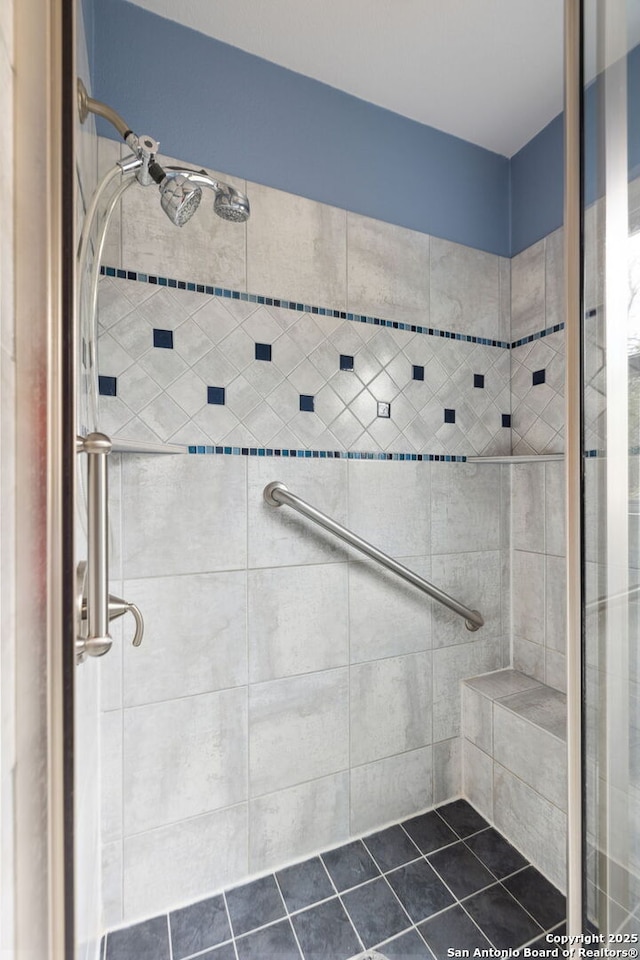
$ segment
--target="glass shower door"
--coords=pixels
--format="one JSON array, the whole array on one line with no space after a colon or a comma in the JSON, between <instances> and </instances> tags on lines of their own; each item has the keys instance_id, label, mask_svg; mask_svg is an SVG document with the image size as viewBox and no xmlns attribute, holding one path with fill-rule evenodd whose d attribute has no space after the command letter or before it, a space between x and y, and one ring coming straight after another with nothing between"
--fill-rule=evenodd
<instances>
[{"instance_id":1,"label":"glass shower door","mask_svg":"<svg viewBox=\"0 0 640 960\"><path fill-rule=\"evenodd\" d=\"M640 112L640 57L637 2L586 0L584 32L585 87L583 97L584 125L583 247L584 251L583 394L584 515L584 564L583 700L585 811L585 909L588 921L606 936L640 934L640 665L638 656L640 584L640 143L637 117Z\"/></svg>"}]
</instances>

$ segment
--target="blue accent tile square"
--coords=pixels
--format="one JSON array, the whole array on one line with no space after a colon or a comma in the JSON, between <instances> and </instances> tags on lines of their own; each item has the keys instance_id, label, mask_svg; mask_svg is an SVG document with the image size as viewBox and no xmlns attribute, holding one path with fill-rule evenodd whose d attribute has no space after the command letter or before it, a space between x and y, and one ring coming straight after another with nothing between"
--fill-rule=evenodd
<instances>
[{"instance_id":1,"label":"blue accent tile square","mask_svg":"<svg viewBox=\"0 0 640 960\"><path fill-rule=\"evenodd\" d=\"M312 859L277 872L276 877L279 886L289 912L303 909L322 900L328 899L334 895L334 888L320 857Z\"/></svg>"},{"instance_id":2,"label":"blue accent tile square","mask_svg":"<svg viewBox=\"0 0 640 960\"><path fill-rule=\"evenodd\" d=\"M387 883L382 877L342 895L342 901L365 947L369 948L406 930L412 926L411 921Z\"/></svg>"},{"instance_id":3,"label":"blue accent tile square","mask_svg":"<svg viewBox=\"0 0 640 960\"><path fill-rule=\"evenodd\" d=\"M454 898L433 869L425 860L422 859L402 867L387 874L387 879L410 917L416 923L429 917L454 903ZM441 853L446 854L451 847Z\"/></svg>"},{"instance_id":4,"label":"blue accent tile square","mask_svg":"<svg viewBox=\"0 0 640 960\"><path fill-rule=\"evenodd\" d=\"M292 917L292 922L304 956L305 960L347 960L360 952L360 944L351 922L338 898L334 899Z\"/></svg>"},{"instance_id":5,"label":"blue accent tile square","mask_svg":"<svg viewBox=\"0 0 640 960\"><path fill-rule=\"evenodd\" d=\"M485 385L484 380L484 375L480 374L474 374L474 388L484 388Z\"/></svg>"},{"instance_id":6,"label":"blue accent tile square","mask_svg":"<svg viewBox=\"0 0 640 960\"><path fill-rule=\"evenodd\" d=\"M255 359L263 361L272 361L272 344L255 343Z\"/></svg>"},{"instance_id":7,"label":"blue accent tile square","mask_svg":"<svg viewBox=\"0 0 640 960\"><path fill-rule=\"evenodd\" d=\"M299 395L299 407L300 411L310 412L314 412L314 395Z\"/></svg>"},{"instance_id":8,"label":"blue accent tile square","mask_svg":"<svg viewBox=\"0 0 640 960\"><path fill-rule=\"evenodd\" d=\"M421 856L420 851L400 826L393 826L365 837L364 841L371 854L383 872L407 863Z\"/></svg>"},{"instance_id":9,"label":"blue accent tile square","mask_svg":"<svg viewBox=\"0 0 640 960\"><path fill-rule=\"evenodd\" d=\"M274 876L271 875L226 892L226 899L233 932L236 937L281 918L285 916L286 910Z\"/></svg>"},{"instance_id":10,"label":"blue accent tile square","mask_svg":"<svg viewBox=\"0 0 640 960\"><path fill-rule=\"evenodd\" d=\"M412 365L412 376L413 380L420 381L424 381L425 377L424 376L424 366L420 365Z\"/></svg>"},{"instance_id":11,"label":"blue accent tile square","mask_svg":"<svg viewBox=\"0 0 640 960\"><path fill-rule=\"evenodd\" d=\"M544 383L546 379L546 369L543 369L533 372L532 377L532 385L538 385Z\"/></svg>"},{"instance_id":12,"label":"blue accent tile square","mask_svg":"<svg viewBox=\"0 0 640 960\"><path fill-rule=\"evenodd\" d=\"M173 349L173 331L155 328L153 330L153 344L155 348Z\"/></svg>"},{"instance_id":13,"label":"blue accent tile square","mask_svg":"<svg viewBox=\"0 0 640 960\"><path fill-rule=\"evenodd\" d=\"M511 414L502 414L502 427L505 428L510 428L511 426Z\"/></svg>"},{"instance_id":14,"label":"blue accent tile square","mask_svg":"<svg viewBox=\"0 0 640 960\"><path fill-rule=\"evenodd\" d=\"M205 949L213 947L232 939L223 896L219 895L172 912L169 917L173 955L174 960L181 960Z\"/></svg>"},{"instance_id":15,"label":"blue accent tile square","mask_svg":"<svg viewBox=\"0 0 640 960\"><path fill-rule=\"evenodd\" d=\"M266 960L266 958L278 958L278 960L300 960L300 954L289 919L287 919L235 941L239 960Z\"/></svg>"},{"instance_id":16,"label":"blue accent tile square","mask_svg":"<svg viewBox=\"0 0 640 960\"><path fill-rule=\"evenodd\" d=\"M117 378L115 377L99 375L98 382L99 380L99 394L103 396L111 396L115 397L117 394Z\"/></svg>"},{"instance_id":17,"label":"blue accent tile square","mask_svg":"<svg viewBox=\"0 0 640 960\"><path fill-rule=\"evenodd\" d=\"M225 405L225 388L223 387L207 386L207 402L210 404Z\"/></svg>"},{"instance_id":18,"label":"blue accent tile square","mask_svg":"<svg viewBox=\"0 0 640 960\"><path fill-rule=\"evenodd\" d=\"M445 408L444 411L444 423L455 423L455 409L451 409Z\"/></svg>"},{"instance_id":19,"label":"blue accent tile square","mask_svg":"<svg viewBox=\"0 0 640 960\"><path fill-rule=\"evenodd\" d=\"M166 914L131 927L107 934L106 953L106 960L131 960L132 956L139 960L169 960L170 956L168 924Z\"/></svg>"},{"instance_id":20,"label":"blue accent tile square","mask_svg":"<svg viewBox=\"0 0 640 960\"><path fill-rule=\"evenodd\" d=\"M354 369L354 357L350 355L340 354L340 370L351 371Z\"/></svg>"},{"instance_id":21,"label":"blue accent tile square","mask_svg":"<svg viewBox=\"0 0 640 960\"><path fill-rule=\"evenodd\" d=\"M341 847L323 854L322 858L329 874L339 892L358 885L379 875L380 872L369 853L360 840L356 840Z\"/></svg>"}]
</instances>

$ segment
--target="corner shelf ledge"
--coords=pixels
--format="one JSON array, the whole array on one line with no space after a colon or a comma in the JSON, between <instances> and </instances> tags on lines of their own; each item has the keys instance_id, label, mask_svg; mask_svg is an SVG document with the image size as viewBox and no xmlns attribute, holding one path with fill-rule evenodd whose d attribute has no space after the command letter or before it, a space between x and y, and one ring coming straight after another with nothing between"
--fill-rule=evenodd
<instances>
[{"instance_id":1,"label":"corner shelf ledge","mask_svg":"<svg viewBox=\"0 0 640 960\"><path fill-rule=\"evenodd\" d=\"M551 461L564 461L564 454L541 454L519 455L489 456L467 456L467 462L478 463L501 463L510 464L540 462Z\"/></svg>"},{"instance_id":2,"label":"corner shelf ledge","mask_svg":"<svg viewBox=\"0 0 640 960\"><path fill-rule=\"evenodd\" d=\"M121 453L165 455L188 454L188 446L184 445L165 443L157 443L145 441L139 441L113 437L112 440L112 453Z\"/></svg>"}]
</instances>

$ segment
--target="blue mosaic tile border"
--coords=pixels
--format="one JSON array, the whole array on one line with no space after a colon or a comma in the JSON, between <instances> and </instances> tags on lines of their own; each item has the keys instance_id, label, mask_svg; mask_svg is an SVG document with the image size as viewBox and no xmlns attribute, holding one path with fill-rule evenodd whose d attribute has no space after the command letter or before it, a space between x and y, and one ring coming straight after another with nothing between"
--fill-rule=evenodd
<instances>
[{"instance_id":1,"label":"blue mosaic tile border","mask_svg":"<svg viewBox=\"0 0 640 960\"><path fill-rule=\"evenodd\" d=\"M303 303L258 295L216 286L200 284L102 265L100 271L102 276L129 280L241 301L282 308L321 316L325 316L406 331L431 336L507 349L512 346L507 342L400 322Z\"/></svg>"},{"instance_id":2,"label":"blue mosaic tile border","mask_svg":"<svg viewBox=\"0 0 640 960\"><path fill-rule=\"evenodd\" d=\"M562 322L528 336L521 338L511 343L510 347L513 349L563 330L564 330L566 323Z\"/></svg>"},{"instance_id":3,"label":"blue mosaic tile border","mask_svg":"<svg viewBox=\"0 0 640 960\"><path fill-rule=\"evenodd\" d=\"M188 454L225 455L268 457L326 459L371 460L395 461L440 462L466 462L468 457L461 455L448 455L404 453L369 452L347 451L331 451L304 449L288 449L211 445L189 445Z\"/></svg>"}]
</instances>

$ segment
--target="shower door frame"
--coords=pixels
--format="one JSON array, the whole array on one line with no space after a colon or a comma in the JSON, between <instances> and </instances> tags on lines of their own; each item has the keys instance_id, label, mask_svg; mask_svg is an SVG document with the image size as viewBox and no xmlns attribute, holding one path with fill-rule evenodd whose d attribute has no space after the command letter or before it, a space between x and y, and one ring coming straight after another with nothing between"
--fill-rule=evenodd
<instances>
[{"instance_id":1,"label":"shower door frame","mask_svg":"<svg viewBox=\"0 0 640 960\"><path fill-rule=\"evenodd\" d=\"M7 724L11 747L13 809L8 812L13 881L9 903L4 902L11 926L6 942L17 956L73 960L75 953L73 878L73 721L74 635L73 546L75 425L74 260L74 137L75 19L74 0L16 0L14 7L15 50L14 103L14 215L15 365L15 449L11 455L3 446L3 454L15 467L15 618L12 675L4 686L14 700L3 720Z\"/></svg>"},{"instance_id":2,"label":"shower door frame","mask_svg":"<svg viewBox=\"0 0 640 960\"><path fill-rule=\"evenodd\" d=\"M582 389L582 283L583 270L582 213L583 157L582 137L583 63L583 0L565 0L564 11L564 213L566 374L565 379L565 479L567 590L567 934L578 937L583 932L584 876L583 676L583 518Z\"/></svg>"}]
</instances>

